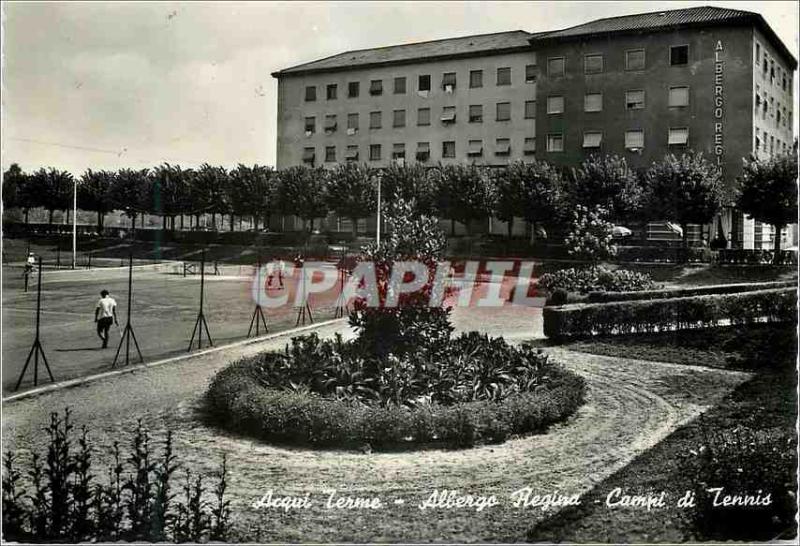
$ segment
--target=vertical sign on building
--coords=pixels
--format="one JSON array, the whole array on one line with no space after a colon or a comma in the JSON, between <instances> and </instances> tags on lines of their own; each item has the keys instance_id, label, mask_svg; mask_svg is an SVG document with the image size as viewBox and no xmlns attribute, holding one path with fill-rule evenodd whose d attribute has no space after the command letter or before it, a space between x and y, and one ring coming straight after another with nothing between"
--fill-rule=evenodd
<instances>
[{"instance_id":1,"label":"vertical sign on building","mask_svg":"<svg viewBox=\"0 0 800 546\"><path fill-rule=\"evenodd\" d=\"M723 46L722 42L718 40L715 47L714 62L714 151L717 167L721 176L723 167L722 160L724 152L723 134L724 99L723 90L723 76L724 64L721 57L723 50Z\"/></svg>"}]
</instances>

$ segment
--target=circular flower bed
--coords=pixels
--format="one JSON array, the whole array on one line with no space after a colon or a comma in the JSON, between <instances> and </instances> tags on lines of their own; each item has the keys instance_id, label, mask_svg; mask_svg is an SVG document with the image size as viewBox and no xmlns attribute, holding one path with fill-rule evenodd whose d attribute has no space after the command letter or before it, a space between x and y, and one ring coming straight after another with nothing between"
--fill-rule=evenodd
<instances>
[{"instance_id":1,"label":"circular flower bed","mask_svg":"<svg viewBox=\"0 0 800 546\"><path fill-rule=\"evenodd\" d=\"M435 351L420 350L399 356L373 357L356 343L320 340L315 334L294 339L284 352L263 353L237 362L218 373L207 392L207 404L211 415L226 427L268 439L314 445L359 446L367 444L375 448L391 448L430 443L466 447L482 442L500 442L512 435L539 432L571 415L583 402L585 391L583 379L549 360L546 355L528 347L514 347L499 339L471 333L454 338Z\"/></svg>"}]
</instances>

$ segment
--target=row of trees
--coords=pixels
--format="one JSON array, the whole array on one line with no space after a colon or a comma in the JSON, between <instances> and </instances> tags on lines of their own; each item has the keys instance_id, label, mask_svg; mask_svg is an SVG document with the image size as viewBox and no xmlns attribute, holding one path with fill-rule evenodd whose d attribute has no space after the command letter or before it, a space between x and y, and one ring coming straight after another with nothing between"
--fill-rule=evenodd
<instances>
[{"instance_id":1,"label":"row of trees","mask_svg":"<svg viewBox=\"0 0 800 546\"><path fill-rule=\"evenodd\" d=\"M194 217L210 213L216 226L216 215L229 215L232 230L235 217L251 217L256 228L261 218L266 224L271 214L296 215L313 231L315 219L333 212L352 221L355 234L358 220L375 214L379 178L385 203L398 198L413 200L419 212L463 223L470 234L472 225L493 216L508 223L509 236L518 217L531 224L532 237L536 236L538 224L564 225L577 206L604 209L607 221L619 224L663 220L681 225L687 244L688 224L709 224L723 206L723 186L717 168L698 153L679 156L669 155L642 172L632 169L621 156L592 156L575 169L563 170L544 162L515 162L499 169L473 165L405 166L392 165L380 171L362 164L346 163L329 170L302 166L276 171L268 167L239 165L231 170L206 164L194 170L167 163L150 170L86 171L77 182L79 208L96 212L101 230L104 215L113 210L121 210L134 221L142 212L162 216L164 229L175 230L175 218ZM782 229L796 216L797 158L786 154L763 161L746 161L737 206L758 220ZM13 164L4 176L3 195L6 207L20 207L26 212L36 206L50 211L70 209L74 182L71 173L50 168L26 174Z\"/></svg>"}]
</instances>

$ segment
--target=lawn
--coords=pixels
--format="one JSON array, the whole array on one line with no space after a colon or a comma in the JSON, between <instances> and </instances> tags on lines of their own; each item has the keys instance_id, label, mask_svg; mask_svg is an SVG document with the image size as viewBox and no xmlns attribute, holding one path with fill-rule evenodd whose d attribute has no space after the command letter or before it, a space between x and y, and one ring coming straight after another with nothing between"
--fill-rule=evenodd
<instances>
[{"instance_id":1,"label":"lawn","mask_svg":"<svg viewBox=\"0 0 800 546\"><path fill-rule=\"evenodd\" d=\"M705 331L677 336L636 336L576 342L566 347L588 353L603 354L615 353L642 359L758 370L752 379L741 385L705 414L675 431L663 441L635 459L632 463L604 480L585 496L582 506L571 507L536 525L529 532L528 539L532 541L599 542L642 542L711 540L695 526L688 510L676 508L673 503L646 513L640 508L607 508L603 501L607 493L617 487L636 494L652 491L686 491L696 486L682 463L690 452L704 444L710 432L717 434L732 431L738 427L746 427L764 432L794 436L797 408L795 359L796 355L795 326L782 327L760 327L744 332L734 328ZM748 537L725 537L754 540L769 540L781 534L766 535L753 529ZM785 476L786 481L793 483L797 476ZM791 530L783 538L792 538Z\"/></svg>"}]
</instances>

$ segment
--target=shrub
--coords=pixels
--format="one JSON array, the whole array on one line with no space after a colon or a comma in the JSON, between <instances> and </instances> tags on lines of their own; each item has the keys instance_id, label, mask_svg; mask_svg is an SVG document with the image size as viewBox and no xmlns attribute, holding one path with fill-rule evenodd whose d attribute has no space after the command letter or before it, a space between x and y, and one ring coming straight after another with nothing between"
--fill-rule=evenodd
<instances>
[{"instance_id":1,"label":"shrub","mask_svg":"<svg viewBox=\"0 0 800 546\"><path fill-rule=\"evenodd\" d=\"M173 492L174 475L179 466L172 449L172 434L167 432L160 455L151 445L148 431L139 423L135 429L128 457L121 457L119 444L115 441L113 453L114 464L105 472L95 470L92 456L94 449L85 426L74 445L72 425L68 408L62 417L52 412L50 424L44 429L49 437L46 458L35 452L26 473L30 483L24 483L23 474L18 469L18 460L12 452L5 452L3 459L2 501L3 511L3 540L8 541L31 542L100 542L119 541L174 542L225 541L228 534L230 514L229 503L225 497L227 466L224 456L218 483L213 491L215 503L203 499L207 490L199 476L193 479L187 471L183 498ZM101 483L99 477L105 473L108 477L107 483Z\"/></svg>"},{"instance_id":2,"label":"shrub","mask_svg":"<svg viewBox=\"0 0 800 546\"><path fill-rule=\"evenodd\" d=\"M550 273L546 273L540 276L537 281L537 286L551 293L559 288L567 291L584 294L594 291L629 291L646 290L654 288L654 284L649 275L623 269L609 270L598 266L598 268L573 268L563 269Z\"/></svg>"},{"instance_id":3,"label":"shrub","mask_svg":"<svg viewBox=\"0 0 800 546\"><path fill-rule=\"evenodd\" d=\"M570 298L569 295L570 295L568 291L562 288L556 288L552 293L547 303L549 305L553 305L558 306L563 305L568 303Z\"/></svg>"},{"instance_id":4,"label":"shrub","mask_svg":"<svg viewBox=\"0 0 800 546\"><path fill-rule=\"evenodd\" d=\"M547 337L557 339L570 337L642 332L658 332L667 330L717 326L725 320L733 324L751 324L764 321L771 322L792 322L796 320L796 294L794 289L783 288L730 294L718 294L677 298L581 304L558 307L545 307L543 311L544 332Z\"/></svg>"},{"instance_id":5,"label":"shrub","mask_svg":"<svg viewBox=\"0 0 800 546\"><path fill-rule=\"evenodd\" d=\"M794 493L796 489L796 444L794 438L788 434L771 430L759 431L743 427L721 432L706 431L706 437L703 443L684 457L685 469L693 478L697 503L691 514L695 526L705 540L770 540L787 529L795 526L796 501ZM742 495L761 496L770 495L770 504L766 506L713 506L715 492L708 489L724 487L720 495Z\"/></svg>"},{"instance_id":6,"label":"shrub","mask_svg":"<svg viewBox=\"0 0 800 546\"><path fill-rule=\"evenodd\" d=\"M743 283L684 288L653 290L647 290L635 292L610 291L606 292L589 292L588 297L588 303L594 303L671 298L713 294L727 294L793 286L797 286L797 281L773 281L769 282Z\"/></svg>"},{"instance_id":7,"label":"shrub","mask_svg":"<svg viewBox=\"0 0 800 546\"><path fill-rule=\"evenodd\" d=\"M420 403L412 407L393 404L368 406L349 400L322 397L312 392L281 390L258 383L245 366L234 365L218 373L208 390L207 405L210 416L226 427L266 439L321 446L344 446L357 447L366 443L375 448L399 447L431 442L460 447L468 447L480 442L501 442L511 435L543 431L551 424L567 418L584 402L585 384L582 378L550 363L547 370L549 381L528 392L516 392L499 401L482 400L446 405L435 402Z\"/></svg>"}]
</instances>

